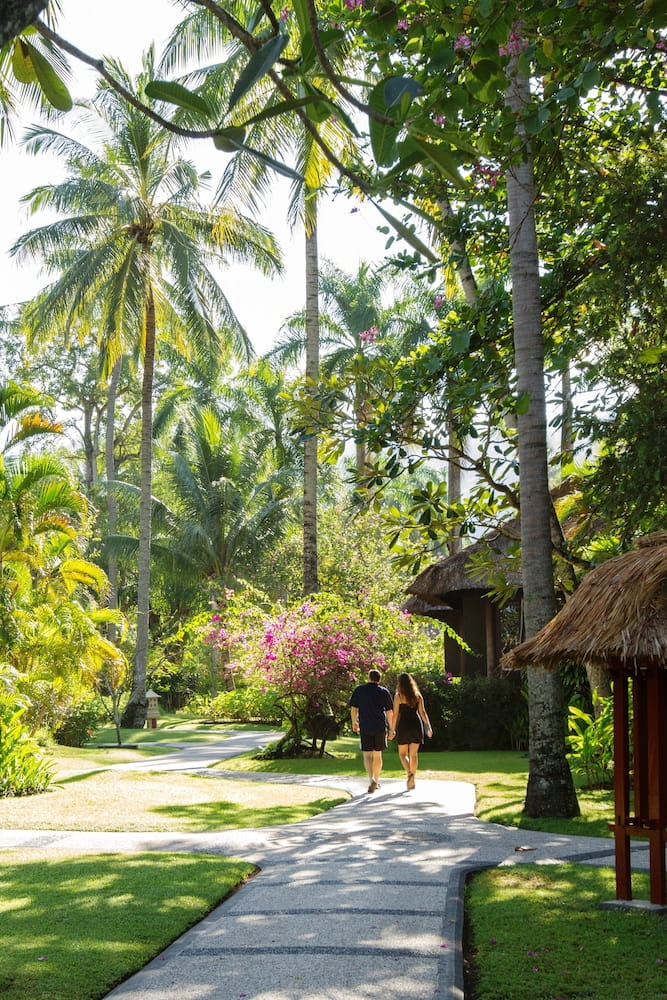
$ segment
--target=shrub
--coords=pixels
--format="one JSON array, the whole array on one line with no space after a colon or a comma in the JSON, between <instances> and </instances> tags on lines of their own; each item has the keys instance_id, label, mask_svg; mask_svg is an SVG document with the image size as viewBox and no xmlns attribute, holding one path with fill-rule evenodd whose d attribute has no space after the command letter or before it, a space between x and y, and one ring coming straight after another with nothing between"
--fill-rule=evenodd
<instances>
[{"instance_id":1,"label":"shrub","mask_svg":"<svg viewBox=\"0 0 667 1000\"><path fill-rule=\"evenodd\" d=\"M255 686L248 686L221 693L210 699L202 699L196 703L197 711L208 720L216 722L228 721L245 722L260 722L268 724L278 724L282 714L276 702L275 692L263 690ZM189 707L194 709L195 703L191 702Z\"/></svg>"},{"instance_id":2,"label":"shrub","mask_svg":"<svg viewBox=\"0 0 667 1000\"><path fill-rule=\"evenodd\" d=\"M67 707L53 730L53 737L58 744L73 747L83 747L89 740L100 720L102 713L98 705L89 699L73 702Z\"/></svg>"},{"instance_id":3,"label":"shrub","mask_svg":"<svg viewBox=\"0 0 667 1000\"><path fill-rule=\"evenodd\" d=\"M585 776L586 787L590 789L610 787L613 779L614 753L613 698L601 698L594 693L593 700L595 708L599 708L599 713L596 717L573 705L569 707L568 727L569 731L568 740L570 751L567 755L573 772Z\"/></svg>"},{"instance_id":4,"label":"shrub","mask_svg":"<svg viewBox=\"0 0 667 1000\"><path fill-rule=\"evenodd\" d=\"M347 716L347 700L359 674L365 674L371 668L384 669L385 661L378 649L377 636L361 614L333 595L316 594L268 622L263 635L256 667L262 676L265 689L274 691L288 729L280 747L298 748L308 733L313 740L311 721L315 716L328 718L340 725Z\"/></svg>"},{"instance_id":5,"label":"shrub","mask_svg":"<svg viewBox=\"0 0 667 1000\"><path fill-rule=\"evenodd\" d=\"M420 679L420 685L433 730L433 738L429 745L434 749L473 750L525 749L527 745L527 700L519 682L501 677L472 676L456 678L448 677Z\"/></svg>"},{"instance_id":6,"label":"shrub","mask_svg":"<svg viewBox=\"0 0 667 1000\"><path fill-rule=\"evenodd\" d=\"M0 711L0 797L19 796L33 794L44 791L48 786L52 777L51 766L44 758L36 741L29 737L21 721L23 708L12 711L4 710Z\"/></svg>"}]
</instances>

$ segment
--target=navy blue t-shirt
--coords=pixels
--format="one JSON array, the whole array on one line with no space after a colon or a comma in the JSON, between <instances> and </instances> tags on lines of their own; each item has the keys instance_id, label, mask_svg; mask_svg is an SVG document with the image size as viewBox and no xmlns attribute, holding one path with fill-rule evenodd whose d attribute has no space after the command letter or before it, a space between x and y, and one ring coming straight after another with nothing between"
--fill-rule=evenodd
<instances>
[{"instance_id":1,"label":"navy blue t-shirt","mask_svg":"<svg viewBox=\"0 0 667 1000\"><path fill-rule=\"evenodd\" d=\"M355 688L348 702L348 707L357 707L359 711L359 726L360 732L369 734L383 732L387 727L385 712L393 708L393 698L388 689L375 682L368 682Z\"/></svg>"}]
</instances>

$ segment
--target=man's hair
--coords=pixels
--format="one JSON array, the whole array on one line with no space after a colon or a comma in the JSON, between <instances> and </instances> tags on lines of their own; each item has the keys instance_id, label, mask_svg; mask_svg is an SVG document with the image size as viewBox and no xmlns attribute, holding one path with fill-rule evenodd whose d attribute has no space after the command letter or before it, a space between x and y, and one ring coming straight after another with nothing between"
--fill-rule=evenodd
<instances>
[{"instance_id":1,"label":"man's hair","mask_svg":"<svg viewBox=\"0 0 667 1000\"><path fill-rule=\"evenodd\" d=\"M369 671L368 675L369 681L377 683L381 682L380 681L382 676L379 670L374 668Z\"/></svg>"}]
</instances>

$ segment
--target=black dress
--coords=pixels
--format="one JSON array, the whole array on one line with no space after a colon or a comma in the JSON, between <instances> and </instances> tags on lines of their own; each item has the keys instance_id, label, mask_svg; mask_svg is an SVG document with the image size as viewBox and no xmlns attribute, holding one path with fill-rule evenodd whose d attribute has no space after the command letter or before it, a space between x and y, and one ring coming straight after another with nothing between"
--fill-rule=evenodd
<instances>
[{"instance_id":1,"label":"black dress","mask_svg":"<svg viewBox=\"0 0 667 1000\"><path fill-rule=\"evenodd\" d=\"M396 727L396 744L403 745L413 743L424 744L424 731L422 719L419 715L417 706L412 707L405 703L400 703L399 707L398 720Z\"/></svg>"}]
</instances>

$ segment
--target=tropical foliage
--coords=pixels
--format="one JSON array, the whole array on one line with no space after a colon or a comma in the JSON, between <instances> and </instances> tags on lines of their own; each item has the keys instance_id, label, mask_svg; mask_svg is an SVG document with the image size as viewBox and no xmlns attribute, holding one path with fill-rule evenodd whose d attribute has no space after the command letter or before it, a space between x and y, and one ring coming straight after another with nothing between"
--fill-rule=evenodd
<instances>
[{"instance_id":1,"label":"tropical foliage","mask_svg":"<svg viewBox=\"0 0 667 1000\"><path fill-rule=\"evenodd\" d=\"M16 253L43 262L55 280L18 316L2 367L15 369L26 338L21 375L58 399L48 408L31 389L8 385L1 403L6 445L0 477L0 648L32 699L23 722L49 725L96 686L123 698L124 656L134 644L133 713L138 725L148 676L176 699L237 699L259 679L281 697L296 742L316 708L339 713L338 693L350 683L348 652L365 666L383 656L389 673L401 655L426 676L433 647L423 625L406 623L398 611L410 573L466 538L519 517L526 629L533 633L555 612L554 569L567 592L586 568L663 523L666 501L660 428L664 394L664 89L664 20L655 5L485 2L383 7L356 0L249 5L190 0L162 60L149 51L136 81L112 60L85 116L105 133L98 147L71 128L35 127L28 133L28 149L60 154L68 176L31 192L28 205L57 216L17 241ZM387 260L348 274L310 254L307 310L275 323L276 345L269 359L252 363L245 333L229 308L217 273L232 256L276 272L279 264L274 238L229 204L263 210L275 171L293 182L289 211L314 241L318 203L336 175L339 196L372 200L387 228ZM526 810L567 815L577 810L567 764L558 675L531 669L528 680L531 764ZM56 104L58 54L72 49L40 21L2 78L6 111L15 76ZM183 139L212 139L221 156L220 184L207 202L206 181L183 155ZM43 364L49 343L68 347L76 368ZM579 715L570 737L583 752L597 722ZM39 434L55 434L64 409L69 435L48 449ZM302 601L318 582L326 598ZM307 347L305 380L294 370ZM504 598L509 585L498 575L494 590ZM248 621L233 607L243 593ZM119 607L137 624L127 634Z\"/></svg>"}]
</instances>

